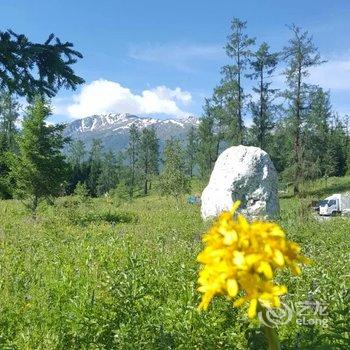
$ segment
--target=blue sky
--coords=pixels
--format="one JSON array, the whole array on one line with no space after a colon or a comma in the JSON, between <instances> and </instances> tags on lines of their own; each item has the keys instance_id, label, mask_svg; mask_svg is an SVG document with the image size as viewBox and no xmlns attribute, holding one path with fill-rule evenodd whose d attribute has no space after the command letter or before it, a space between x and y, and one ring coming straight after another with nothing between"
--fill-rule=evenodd
<instances>
[{"instance_id":1,"label":"blue sky","mask_svg":"<svg viewBox=\"0 0 350 350\"><path fill-rule=\"evenodd\" d=\"M220 67L228 62L223 49L229 30L231 18L238 17L248 21L248 34L257 38L257 44L267 40L273 50L280 50L286 43L290 34L286 24L294 23L311 32L322 56L329 61L312 72L310 80L330 89L334 110L344 113L350 113L350 20L350 0L298 0L290 1L264 0L239 1L229 0L217 1L191 0L164 1L76 0L31 0L0 0L0 17L1 29L10 28L19 33L25 33L32 41L44 41L51 31L62 39L73 42L76 48L84 54L84 58L76 66L76 72L86 80L86 85L75 91L62 91L52 102L55 112L54 121L67 121L98 112L130 112L135 114L177 118L187 114L200 115L204 97L209 96L220 78ZM275 86L282 86L282 80L278 78Z\"/></svg>"}]
</instances>

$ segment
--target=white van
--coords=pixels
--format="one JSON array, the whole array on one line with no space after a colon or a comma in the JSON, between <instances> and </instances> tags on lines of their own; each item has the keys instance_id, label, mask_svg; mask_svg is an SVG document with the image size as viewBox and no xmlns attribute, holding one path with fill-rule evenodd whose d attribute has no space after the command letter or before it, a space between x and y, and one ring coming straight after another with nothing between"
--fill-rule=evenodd
<instances>
[{"instance_id":1,"label":"white van","mask_svg":"<svg viewBox=\"0 0 350 350\"><path fill-rule=\"evenodd\" d=\"M335 194L331 196L326 198L318 203L319 207L319 215L326 216L330 216L332 215L344 213L350 211L350 195L348 194Z\"/></svg>"}]
</instances>

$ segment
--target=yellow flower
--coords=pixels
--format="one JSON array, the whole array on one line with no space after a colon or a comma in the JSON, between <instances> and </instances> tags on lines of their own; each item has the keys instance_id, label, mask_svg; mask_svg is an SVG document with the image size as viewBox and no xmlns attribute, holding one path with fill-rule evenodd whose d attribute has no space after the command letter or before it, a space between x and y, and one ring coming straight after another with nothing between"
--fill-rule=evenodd
<instances>
[{"instance_id":1,"label":"yellow flower","mask_svg":"<svg viewBox=\"0 0 350 350\"><path fill-rule=\"evenodd\" d=\"M262 221L254 221L250 223L241 215L233 216L241 203L237 200L229 212L223 212L207 233L203 235L204 250L197 256L197 261L203 264L198 279L199 286L198 291L203 293L199 308L206 310L215 295L225 295L231 299L238 297L233 304L236 308L249 302L248 315L251 319L255 317L258 305L269 308L280 306L280 296L287 293L287 288L283 285L275 285L273 279L277 270L288 266L294 274L300 274L299 264L309 262L306 258L300 255L300 249L299 245L286 239L285 234L281 227L277 223Z\"/></svg>"}]
</instances>

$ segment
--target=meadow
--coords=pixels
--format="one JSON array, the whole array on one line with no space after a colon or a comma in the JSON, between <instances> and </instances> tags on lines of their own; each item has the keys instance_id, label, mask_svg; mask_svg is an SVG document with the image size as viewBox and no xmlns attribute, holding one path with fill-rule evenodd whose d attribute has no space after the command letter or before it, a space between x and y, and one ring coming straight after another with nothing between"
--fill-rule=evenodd
<instances>
[{"instance_id":1,"label":"meadow","mask_svg":"<svg viewBox=\"0 0 350 350\"><path fill-rule=\"evenodd\" d=\"M185 197L179 203L170 197L161 197L154 193L147 197L138 198L131 202L102 198L86 200L76 197L59 198L54 205L41 204L36 218L31 217L20 202L14 200L0 201L0 349L241 349L264 349L264 339L257 321L251 322L247 318L245 309L236 309L224 298L217 298L206 313L196 310L201 296L196 290L199 266L195 259L201 248L201 236L211 223L202 223L199 206L187 204ZM350 190L350 177L310 183L305 186L306 197L300 201L287 192L281 195L281 215L279 222L287 233L288 238L299 243L305 255L313 260L312 264L304 267L301 277L296 277L287 272L280 273L279 281L286 284L289 292L284 298L285 303L292 304L308 301L317 301L326 307L322 314L308 309L304 324L298 324L296 314L289 323L279 325L278 331L283 349L349 349L349 255L350 251L349 234L350 219L338 217L323 221L316 220L308 206L312 200L340 190Z\"/></svg>"}]
</instances>

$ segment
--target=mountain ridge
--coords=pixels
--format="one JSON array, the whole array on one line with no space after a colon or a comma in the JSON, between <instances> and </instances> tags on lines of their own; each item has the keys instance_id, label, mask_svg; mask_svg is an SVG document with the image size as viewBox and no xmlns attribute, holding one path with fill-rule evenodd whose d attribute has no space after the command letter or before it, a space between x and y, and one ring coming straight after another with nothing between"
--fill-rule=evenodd
<instances>
[{"instance_id":1,"label":"mountain ridge","mask_svg":"<svg viewBox=\"0 0 350 350\"><path fill-rule=\"evenodd\" d=\"M129 129L133 124L141 130L153 126L160 141L160 147L164 145L165 140L170 138L175 137L184 142L189 131L192 126L198 127L199 123L199 119L193 116L189 116L181 119L161 119L149 117L141 117L127 113L109 113L107 114L95 115L75 120L68 124L65 129L65 136L69 137L73 140L82 140L85 144L87 149L89 149L94 139L101 139L104 150L109 151L120 151L126 148L129 140Z\"/></svg>"}]
</instances>

